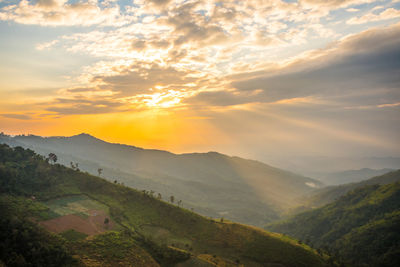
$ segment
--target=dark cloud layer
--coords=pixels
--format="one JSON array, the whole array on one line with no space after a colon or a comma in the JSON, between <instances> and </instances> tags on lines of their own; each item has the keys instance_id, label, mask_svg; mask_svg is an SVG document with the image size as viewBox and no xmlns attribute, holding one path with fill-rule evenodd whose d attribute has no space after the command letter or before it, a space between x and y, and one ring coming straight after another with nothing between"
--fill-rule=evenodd
<instances>
[{"instance_id":1,"label":"dark cloud layer","mask_svg":"<svg viewBox=\"0 0 400 267\"><path fill-rule=\"evenodd\" d=\"M193 82L195 78L186 77L188 73L183 71L178 70L172 67L162 67L154 63L149 66L142 66L140 63L133 65L116 75L110 76L95 76L93 81L102 83L101 88L117 92L123 96L130 96L143 93L150 93L149 89L157 85L163 84L166 85L181 85L187 83Z\"/></svg>"},{"instance_id":2,"label":"dark cloud layer","mask_svg":"<svg viewBox=\"0 0 400 267\"><path fill-rule=\"evenodd\" d=\"M50 104L52 105L45 110L55 113L64 115L85 114L95 114L108 113L118 111L118 109L123 104L113 100L93 100L81 98L67 99L69 98L59 98Z\"/></svg>"},{"instance_id":3,"label":"dark cloud layer","mask_svg":"<svg viewBox=\"0 0 400 267\"><path fill-rule=\"evenodd\" d=\"M281 70L278 74L271 76L264 76L232 82L232 86L235 90L234 93L224 92L210 92L198 94L191 102L207 103L221 106L252 102L273 102L286 99L314 96L322 98L342 98L342 103L351 102L356 105L371 104L382 104L400 100L400 25L392 29L382 30L372 30L342 41L335 50L330 49L329 52L321 51L321 56L313 60L304 59ZM259 92L254 94L248 92Z\"/></svg>"}]
</instances>

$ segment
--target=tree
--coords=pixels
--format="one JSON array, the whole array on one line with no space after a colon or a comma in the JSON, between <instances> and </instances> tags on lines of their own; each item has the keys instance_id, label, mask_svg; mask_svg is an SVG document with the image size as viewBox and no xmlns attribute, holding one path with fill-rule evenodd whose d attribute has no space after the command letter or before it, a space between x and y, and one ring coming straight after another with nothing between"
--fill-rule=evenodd
<instances>
[{"instance_id":1,"label":"tree","mask_svg":"<svg viewBox=\"0 0 400 267\"><path fill-rule=\"evenodd\" d=\"M108 225L109 223L109 218L106 217L104 220L104 224Z\"/></svg>"},{"instance_id":2,"label":"tree","mask_svg":"<svg viewBox=\"0 0 400 267\"><path fill-rule=\"evenodd\" d=\"M103 169L102 168L98 168L97 172L98 170L98 176L101 176Z\"/></svg>"},{"instance_id":3,"label":"tree","mask_svg":"<svg viewBox=\"0 0 400 267\"><path fill-rule=\"evenodd\" d=\"M70 165L73 170L79 171L79 167L78 169L79 164L77 163L74 164L71 160Z\"/></svg>"},{"instance_id":4,"label":"tree","mask_svg":"<svg viewBox=\"0 0 400 267\"><path fill-rule=\"evenodd\" d=\"M174 203L175 198L172 194L170 197L170 202L173 203Z\"/></svg>"},{"instance_id":5,"label":"tree","mask_svg":"<svg viewBox=\"0 0 400 267\"><path fill-rule=\"evenodd\" d=\"M162 198L162 197L161 193L158 193L157 198L157 199L161 200Z\"/></svg>"},{"instance_id":6,"label":"tree","mask_svg":"<svg viewBox=\"0 0 400 267\"><path fill-rule=\"evenodd\" d=\"M57 158L56 154L52 153L50 153L49 155L48 153L48 158L49 162L51 162L56 163L58 159Z\"/></svg>"}]
</instances>

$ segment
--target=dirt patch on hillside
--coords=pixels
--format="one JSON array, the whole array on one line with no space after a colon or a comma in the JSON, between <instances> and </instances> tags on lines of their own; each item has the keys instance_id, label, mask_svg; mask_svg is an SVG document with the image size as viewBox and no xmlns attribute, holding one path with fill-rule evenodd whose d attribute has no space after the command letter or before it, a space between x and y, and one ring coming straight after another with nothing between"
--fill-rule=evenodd
<instances>
[{"instance_id":1,"label":"dirt patch on hillside","mask_svg":"<svg viewBox=\"0 0 400 267\"><path fill-rule=\"evenodd\" d=\"M105 232L105 231L113 229L115 223L106 215L104 211L100 210L91 210L87 212L90 215L86 218L84 218L75 214L71 214L63 216L53 219L39 222L39 224L43 226L48 230L56 233L60 233L71 229L89 235L93 235ZM107 224L104 223L106 218L109 218L109 223Z\"/></svg>"}]
</instances>

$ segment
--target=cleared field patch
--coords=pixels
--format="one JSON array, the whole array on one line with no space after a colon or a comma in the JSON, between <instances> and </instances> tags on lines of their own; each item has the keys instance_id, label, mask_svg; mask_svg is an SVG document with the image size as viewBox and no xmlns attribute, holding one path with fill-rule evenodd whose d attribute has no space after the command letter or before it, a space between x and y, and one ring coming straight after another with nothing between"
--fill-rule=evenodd
<instances>
[{"instance_id":1,"label":"cleared field patch","mask_svg":"<svg viewBox=\"0 0 400 267\"><path fill-rule=\"evenodd\" d=\"M53 232L58 233L64 232L71 229L75 230L75 231L89 235L93 235L105 232L105 231L113 229L115 223L110 220L108 224L104 224L104 220L109 217L102 211L98 210L94 210L90 211L91 215L86 218L84 218L75 214L71 214L63 216L58 217L53 219L39 222L39 224L43 226L47 229Z\"/></svg>"},{"instance_id":2,"label":"cleared field patch","mask_svg":"<svg viewBox=\"0 0 400 267\"><path fill-rule=\"evenodd\" d=\"M83 195L72 196L54 199L43 203L55 214L57 214L56 218L39 222L40 225L53 232L57 233L61 233L72 229L78 232L88 235L93 235L105 232L105 231L114 229L116 225L111 219L109 215L108 207Z\"/></svg>"},{"instance_id":3,"label":"cleared field patch","mask_svg":"<svg viewBox=\"0 0 400 267\"><path fill-rule=\"evenodd\" d=\"M52 212L61 216L67 215L74 214L85 217L90 216L89 211L92 210L102 210L108 213L108 207L84 195L78 195L76 196L71 196L54 199L48 201L44 203L47 207L49 207Z\"/></svg>"}]
</instances>

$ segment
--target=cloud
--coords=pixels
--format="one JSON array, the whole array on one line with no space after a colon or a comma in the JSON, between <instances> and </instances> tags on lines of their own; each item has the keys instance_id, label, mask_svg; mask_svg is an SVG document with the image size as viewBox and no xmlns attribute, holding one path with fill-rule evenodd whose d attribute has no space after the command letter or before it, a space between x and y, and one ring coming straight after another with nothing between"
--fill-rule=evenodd
<instances>
[{"instance_id":1,"label":"cloud","mask_svg":"<svg viewBox=\"0 0 400 267\"><path fill-rule=\"evenodd\" d=\"M101 75L93 76L92 82L100 85L101 90L110 90L116 92L120 95L125 96L129 96L141 93L147 93L151 90L156 90L156 86L182 87L185 84L191 83L196 81L196 79L188 75L192 73L191 72L170 67L163 67L158 64L154 63L137 62L124 69L121 69L117 74L104 76Z\"/></svg>"},{"instance_id":2,"label":"cloud","mask_svg":"<svg viewBox=\"0 0 400 267\"><path fill-rule=\"evenodd\" d=\"M211 106L230 106L239 104L243 104L252 101L256 101L256 98L245 97L239 94L234 94L228 91L222 90L224 91L216 91L200 92L195 96L184 101L189 104L196 105L201 105L206 107Z\"/></svg>"},{"instance_id":3,"label":"cloud","mask_svg":"<svg viewBox=\"0 0 400 267\"><path fill-rule=\"evenodd\" d=\"M50 48L54 46L58 43L59 43L59 40L54 40L52 41L38 44L36 47L36 49L41 50L49 49Z\"/></svg>"},{"instance_id":4,"label":"cloud","mask_svg":"<svg viewBox=\"0 0 400 267\"><path fill-rule=\"evenodd\" d=\"M347 7L351 5L359 5L361 4L375 2L375 0L300 0L300 3L306 6L324 7L325 6L336 8L340 8Z\"/></svg>"},{"instance_id":5,"label":"cloud","mask_svg":"<svg viewBox=\"0 0 400 267\"><path fill-rule=\"evenodd\" d=\"M31 120L32 118L31 116L24 114L17 114L13 113L9 113L7 114L0 114L3 117L12 119L25 120Z\"/></svg>"},{"instance_id":6,"label":"cloud","mask_svg":"<svg viewBox=\"0 0 400 267\"><path fill-rule=\"evenodd\" d=\"M18 104L6 104L3 108L12 107L1 115L7 123L22 125L21 119L43 117L40 123L50 118L68 116L63 120L78 121L87 116L69 116L85 114L103 114L96 117L101 125L105 118L117 118L125 125L133 122L125 118L138 116L146 122L150 116L161 113L168 117L168 129L179 118L186 122L194 118L205 118L200 125L207 125L207 132L196 122L189 133L201 134L202 143L214 138L216 146L212 149L234 154L243 151L253 151L261 158L268 153L333 154L398 152L400 84L399 79L399 25L358 32L370 28L371 22L381 20L380 25L388 26L394 23L398 12L388 1L357 0L305 0L293 1L271 0L224 1L202 0L142 0L128 1L106 0L45 0L25 1L3 1L0 10L0 20L15 22L3 24L13 30L22 28L30 34L35 35L35 44L23 44L24 49L16 47L15 58L21 58L19 65L6 60L5 70L15 69L21 79L37 65L44 70L35 79L57 79L54 70L62 63L64 74L69 76L62 87L39 94L33 90L15 93ZM11 34L5 41L10 45L19 40ZM28 79L29 86L40 87L32 79ZM362 23L357 26L346 26L345 22ZM42 27L53 27L44 36ZM186 136L194 136L178 128L179 133ZM18 27L15 23L38 26ZM29 51L29 45L36 46L37 50ZM10 97L2 97L2 104L7 102ZM62 61L66 53L72 57ZM224 137L217 140L215 133ZM21 110L33 113L20 114ZM37 126L39 120L31 122ZM81 121L84 127L91 127Z\"/></svg>"},{"instance_id":7,"label":"cloud","mask_svg":"<svg viewBox=\"0 0 400 267\"><path fill-rule=\"evenodd\" d=\"M170 0L150 0L148 1L156 5L160 6L164 6L170 3L172 1Z\"/></svg>"},{"instance_id":8,"label":"cloud","mask_svg":"<svg viewBox=\"0 0 400 267\"><path fill-rule=\"evenodd\" d=\"M83 98L58 98L48 104L46 111L61 115L89 114L93 114L110 113L119 111L123 111L125 109L121 109L122 104L115 100L111 99L99 99L99 100Z\"/></svg>"},{"instance_id":9,"label":"cloud","mask_svg":"<svg viewBox=\"0 0 400 267\"><path fill-rule=\"evenodd\" d=\"M350 19L345 23L350 24L363 24L371 22L392 19L400 17L400 10L399 10L392 8L388 8L378 14L370 13L364 15L360 17L355 17Z\"/></svg>"},{"instance_id":10,"label":"cloud","mask_svg":"<svg viewBox=\"0 0 400 267\"><path fill-rule=\"evenodd\" d=\"M400 58L400 24L384 29L375 29L366 31L359 34L347 37L335 45L328 46L325 50L319 50L307 54L302 58L294 61L285 67L266 70L264 75L260 72L256 78L245 79L246 75L252 75L251 73L240 75L238 80L232 81L231 91L198 93L189 102L198 103L224 106L258 102L271 103L287 99L300 98L313 96L323 99L330 99L346 105L373 104L377 105L390 103L395 99L400 99L400 62L397 58Z\"/></svg>"},{"instance_id":11,"label":"cloud","mask_svg":"<svg viewBox=\"0 0 400 267\"><path fill-rule=\"evenodd\" d=\"M47 0L31 1L23 0L16 4L6 6L0 9L0 20L8 20L23 24L30 24L46 26L69 26L80 25L84 26L97 25L121 26L129 21L129 16L122 16L118 5L114 5L107 7L103 7L98 4L97 1L81 1L70 3L64 0Z\"/></svg>"},{"instance_id":12,"label":"cloud","mask_svg":"<svg viewBox=\"0 0 400 267\"><path fill-rule=\"evenodd\" d=\"M391 103L378 105L377 107L381 108L385 108L389 107L389 108L393 107L397 107L400 106L400 102L396 102L398 103Z\"/></svg>"},{"instance_id":13,"label":"cloud","mask_svg":"<svg viewBox=\"0 0 400 267\"><path fill-rule=\"evenodd\" d=\"M348 12L357 12L361 10L354 8L353 8L349 8L345 10Z\"/></svg>"},{"instance_id":14,"label":"cloud","mask_svg":"<svg viewBox=\"0 0 400 267\"><path fill-rule=\"evenodd\" d=\"M134 5L120 7L117 1L85 1L43 0L34 2L24 1L0 9L1 18L27 24L52 25L111 26L115 27L99 27L62 36L55 40L38 44L36 49L63 48L72 53L87 54L98 59L94 64L83 67L81 75L77 79L77 86L60 90L58 98L73 99L70 103L53 102L52 111L69 113L80 112L111 112L132 105L142 108L145 104L166 102L184 105L188 108L202 104L229 106L250 103L289 103L281 100L298 99L311 96L333 94L337 87L363 86L363 77L371 82L367 89L376 86L385 68L366 71L364 65L372 67L382 63L378 54L374 65L362 60L367 52L373 57L377 42L372 40L369 47L361 45L355 49L346 44L351 38L344 40L336 47L330 47L307 54L308 58L290 61L290 65L283 67L279 57L286 58L297 55L286 53L292 49L298 53L310 47L311 42L336 38L340 35L326 25L317 22L331 10L367 2L369 0L329 1L305 0L299 3L276 0L266 1L251 0L247 1L170 1L166 0L136 1ZM353 68L353 76L346 72L345 68ZM389 14L393 10L387 9L381 13ZM388 79L393 77L387 72ZM85 108L78 109L79 104ZM102 100L107 103L98 104Z\"/></svg>"}]
</instances>

